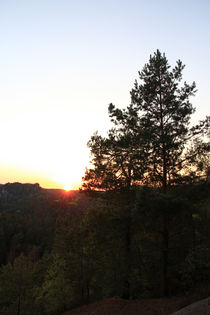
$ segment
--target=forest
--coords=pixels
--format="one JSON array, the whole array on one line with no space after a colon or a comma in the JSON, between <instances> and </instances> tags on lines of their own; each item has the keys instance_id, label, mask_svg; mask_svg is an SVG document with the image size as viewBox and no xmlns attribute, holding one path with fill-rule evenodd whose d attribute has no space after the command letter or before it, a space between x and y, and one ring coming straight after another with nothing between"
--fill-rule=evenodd
<instances>
[{"instance_id":1,"label":"forest","mask_svg":"<svg viewBox=\"0 0 210 315\"><path fill-rule=\"evenodd\" d=\"M107 109L113 126L104 137L96 132L87 143L91 153L92 168L86 169L80 191L69 192L41 188L38 184L23 184L17 183L0 185L0 314L5 315L61 314L78 306L116 296L126 299L139 299L196 294L203 297L210 295L210 159L209 151L210 143L209 116L205 117L195 125L190 122L195 110L190 100L196 93L196 83L188 84L182 80L183 64L179 59L173 69L164 54L157 50L139 73L139 77L130 93L131 102L124 110L111 103Z\"/></svg>"}]
</instances>

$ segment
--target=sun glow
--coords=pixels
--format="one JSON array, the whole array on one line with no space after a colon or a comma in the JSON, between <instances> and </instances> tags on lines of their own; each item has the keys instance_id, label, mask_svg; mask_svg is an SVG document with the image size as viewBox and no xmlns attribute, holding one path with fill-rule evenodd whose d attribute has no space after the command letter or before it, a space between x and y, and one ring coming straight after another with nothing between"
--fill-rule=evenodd
<instances>
[{"instance_id":1,"label":"sun glow","mask_svg":"<svg viewBox=\"0 0 210 315\"><path fill-rule=\"evenodd\" d=\"M0 164L5 165L1 180L3 182L13 181L28 182L38 182L43 188L58 188L68 190L76 190L81 186L82 176L84 176L86 166L88 166L89 158L89 153L86 144L88 139L86 134L78 128L75 121L83 123L82 119L76 111L73 119L73 111L67 110L62 112L57 110L51 110L51 116L48 111L42 113L42 117L39 113L33 113L34 118L33 122L30 112L21 117L14 119L6 127L3 123L0 127L1 135L7 129L7 136L2 141L3 153L0 157ZM37 127L34 121L39 121L39 127ZM80 141L76 138L75 133L80 137ZM47 118L50 116L50 120Z\"/></svg>"},{"instance_id":2,"label":"sun glow","mask_svg":"<svg viewBox=\"0 0 210 315\"><path fill-rule=\"evenodd\" d=\"M59 187L65 190L66 191L74 190L78 190L80 186L81 186L83 173L81 172L81 168L80 166L75 164L73 168L73 166L69 167L69 172L65 172L60 169L60 174L52 178L54 182L57 182Z\"/></svg>"},{"instance_id":3,"label":"sun glow","mask_svg":"<svg viewBox=\"0 0 210 315\"><path fill-rule=\"evenodd\" d=\"M67 193L69 191L72 190L71 186L69 185L64 185L63 188Z\"/></svg>"},{"instance_id":4,"label":"sun glow","mask_svg":"<svg viewBox=\"0 0 210 315\"><path fill-rule=\"evenodd\" d=\"M67 182L69 183L64 184L66 183L62 184L61 182L61 187L67 192L71 191L72 190L78 190L81 185L80 183L77 184L75 183L76 184L72 183Z\"/></svg>"}]
</instances>

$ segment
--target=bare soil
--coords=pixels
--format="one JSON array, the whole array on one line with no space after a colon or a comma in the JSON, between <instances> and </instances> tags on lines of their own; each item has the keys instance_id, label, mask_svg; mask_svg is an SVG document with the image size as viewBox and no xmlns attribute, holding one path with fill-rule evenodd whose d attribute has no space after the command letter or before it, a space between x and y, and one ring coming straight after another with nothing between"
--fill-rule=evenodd
<instances>
[{"instance_id":1,"label":"bare soil","mask_svg":"<svg viewBox=\"0 0 210 315\"><path fill-rule=\"evenodd\" d=\"M175 312L189 304L193 303L196 300L192 297L176 297L172 298L149 299L135 300L126 300L119 298L113 298L107 299L100 301L87 305L82 306L64 313L63 315L169 315Z\"/></svg>"}]
</instances>

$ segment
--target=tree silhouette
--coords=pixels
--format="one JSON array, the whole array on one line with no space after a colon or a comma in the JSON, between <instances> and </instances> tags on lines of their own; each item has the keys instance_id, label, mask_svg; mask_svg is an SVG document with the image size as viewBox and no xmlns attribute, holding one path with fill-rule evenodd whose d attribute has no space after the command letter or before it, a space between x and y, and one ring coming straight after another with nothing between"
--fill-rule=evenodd
<instances>
[{"instance_id":1,"label":"tree silhouette","mask_svg":"<svg viewBox=\"0 0 210 315\"><path fill-rule=\"evenodd\" d=\"M159 188L162 193L166 194L168 190L185 180L186 182L186 175L183 171L187 161L191 160L190 150L186 150L188 144L194 137L199 135L208 128L209 122L208 117L197 125L190 128L189 126L191 115L196 111L190 102L190 97L195 95L196 89L195 81L191 85L184 82L182 85L182 73L184 66L180 60L177 61L175 67L171 69L165 54L157 50L150 58L148 62L139 73L140 82L135 81L134 87L131 91L131 104L125 109L116 108L113 104L109 104L109 115L115 126L109 132L107 137L103 137L95 133L91 138L88 144L91 151L93 168L86 170L83 187L87 189L112 190L130 191L134 186L146 184L150 186ZM169 235L167 218L167 214L163 210L161 227L162 243L162 264L161 287L161 295L167 295L168 291L167 277L168 271L168 251Z\"/></svg>"}]
</instances>

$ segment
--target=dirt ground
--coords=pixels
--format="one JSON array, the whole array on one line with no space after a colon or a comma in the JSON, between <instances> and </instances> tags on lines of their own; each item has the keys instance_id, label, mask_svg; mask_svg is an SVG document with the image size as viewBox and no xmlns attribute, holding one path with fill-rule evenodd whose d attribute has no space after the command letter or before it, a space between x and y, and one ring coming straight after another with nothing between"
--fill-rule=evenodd
<instances>
[{"instance_id":1,"label":"dirt ground","mask_svg":"<svg viewBox=\"0 0 210 315\"><path fill-rule=\"evenodd\" d=\"M194 302L193 298L187 297L183 297L177 298L178 297L174 298L151 299L133 300L126 300L119 298L112 298L97 302L74 309L70 311L64 313L63 315L169 315L185 306Z\"/></svg>"}]
</instances>

